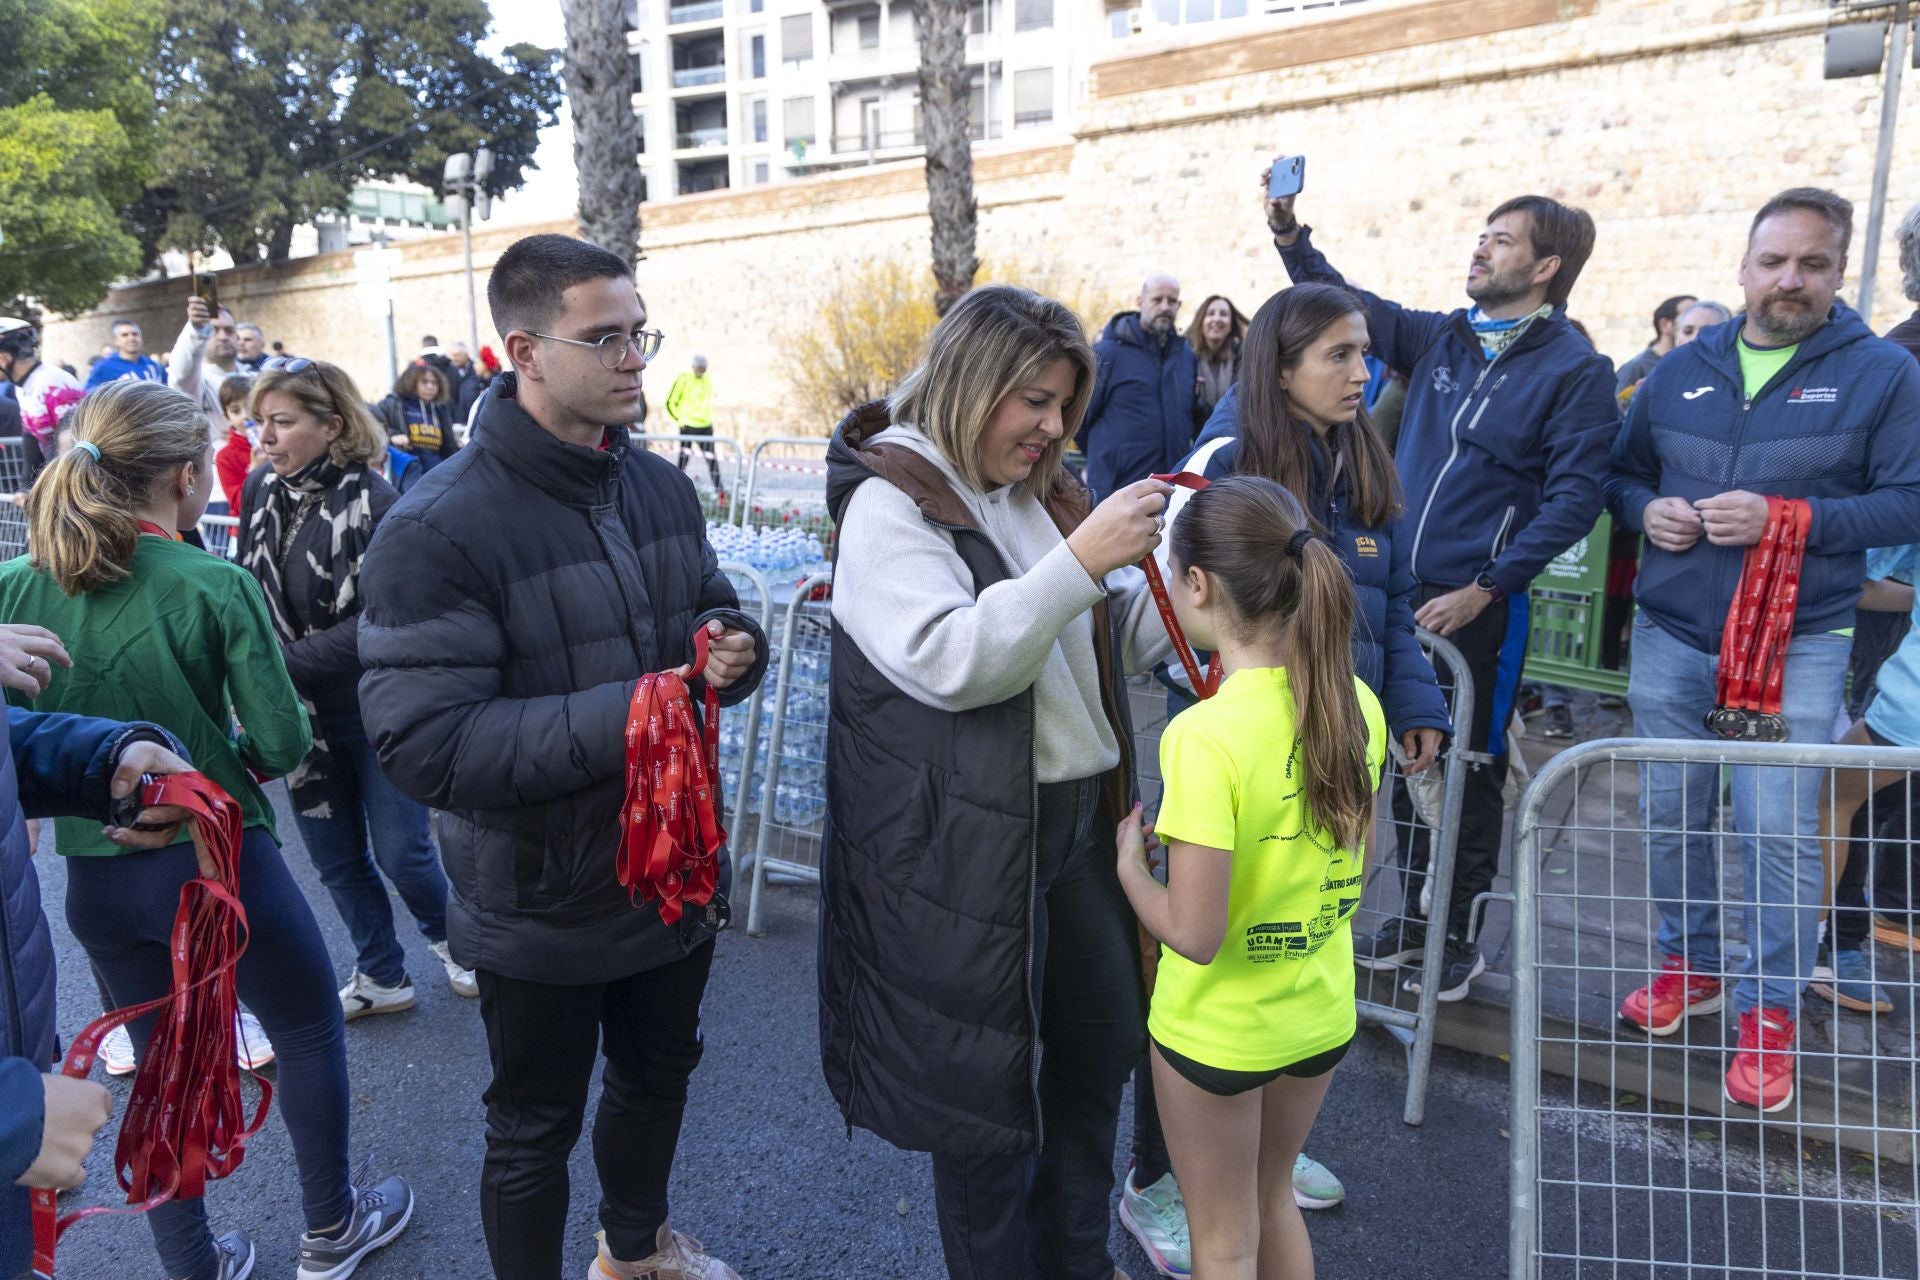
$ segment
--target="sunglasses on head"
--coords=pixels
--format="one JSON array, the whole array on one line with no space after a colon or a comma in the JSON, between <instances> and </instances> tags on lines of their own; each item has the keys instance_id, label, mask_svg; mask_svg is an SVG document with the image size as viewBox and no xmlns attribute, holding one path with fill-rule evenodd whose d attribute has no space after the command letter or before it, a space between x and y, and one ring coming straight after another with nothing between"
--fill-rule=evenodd
<instances>
[{"instance_id":1,"label":"sunglasses on head","mask_svg":"<svg viewBox=\"0 0 1920 1280\"><path fill-rule=\"evenodd\" d=\"M263 366L263 371L282 371L298 374L312 367L314 362L307 358L280 356L274 356L266 361Z\"/></svg>"}]
</instances>

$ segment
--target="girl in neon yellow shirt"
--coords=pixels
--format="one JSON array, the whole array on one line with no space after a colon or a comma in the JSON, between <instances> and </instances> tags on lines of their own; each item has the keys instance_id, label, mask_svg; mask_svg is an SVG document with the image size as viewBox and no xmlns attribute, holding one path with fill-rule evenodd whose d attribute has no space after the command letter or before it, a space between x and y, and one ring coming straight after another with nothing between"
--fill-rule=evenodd
<instances>
[{"instance_id":1,"label":"girl in neon yellow shirt","mask_svg":"<svg viewBox=\"0 0 1920 1280\"><path fill-rule=\"evenodd\" d=\"M1304 1280L1313 1274L1311 1243L1292 1192L1292 1169L1356 1027L1350 919L1361 897L1363 852L1385 748L1385 716L1352 664L1353 590L1337 551L1314 535L1306 513L1285 487L1261 477L1235 475L1194 494L1171 528L1171 602L1192 644L1218 652L1224 676L1217 693L1171 721L1161 741L1161 764L1166 790L1156 829L1169 852L1169 884L1160 886L1149 868L1138 806L1120 828L1119 878L1141 921L1164 944L1148 1021L1158 1107L1189 1217L1194 1280Z\"/></svg>"}]
</instances>

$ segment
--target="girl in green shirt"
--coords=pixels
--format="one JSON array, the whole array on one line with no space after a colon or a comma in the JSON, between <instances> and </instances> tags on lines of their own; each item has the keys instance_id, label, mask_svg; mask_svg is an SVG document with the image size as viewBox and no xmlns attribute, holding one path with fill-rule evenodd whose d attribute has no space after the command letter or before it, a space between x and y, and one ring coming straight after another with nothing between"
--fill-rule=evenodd
<instances>
[{"instance_id":1,"label":"girl in green shirt","mask_svg":"<svg viewBox=\"0 0 1920 1280\"><path fill-rule=\"evenodd\" d=\"M1363 853L1387 738L1382 708L1353 667L1354 592L1339 553L1314 533L1304 509L1284 487L1264 477L1234 475L1195 493L1170 529L1172 606L1194 647L1217 652L1224 677L1216 692L1169 722L1160 746L1165 793L1156 828L1168 851L1168 884L1161 886L1148 868L1139 808L1120 826L1120 880L1143 925L1164 944L1148 1014L1153 1078L1161 1121L1187 1210L1193 1274L1210 1280L1313 1274L1312 1249L1291 1185L1295 1162L1356 1029L1351 919L1362 894Z\"/></svg>"},{"instance_id":2,"label":"girl in green shirt","mask_svg":"<svg viewBox=\"0 0 1920 1280\"><path fill-rule=\"evenodd\" d=\"M349 1115L343 1022L326 948L307 902L282 861L267 800L247 770L278 777L298 764L311 743L306 719L288 678L260 589L243 569L179 541L172 531L196 525L211 487L211 448L205 416L190 398L161 384L122 382L96 389L70 415L75 447L47 467L28 496L29 555L0 566L0 621L32 621L56 630L82 662L57 671L34 708L159 723L184 742L196 767L239 799L246 819L236 886L249 920L247 947L236 970L239 994L278 1049L278 1096L298 1167L307 1232L301 1239L302 1274L345 1274L308 1266L310 1258L333 1264L387 1242L404 1226L412 1198L401 1180L355 1189L347 1169ZM85 823L64 820L56 826L58 851L69 858L66 916L114 1007L164 996L171 987L170 934L182 887L199 872L191 842L143 852L121 849ZM202 1201L175 1200L146 1215L167 1275L175 1280L238 1280L253 1267L254 1247L242 1230L213 1238ZM130 1024L136 1054L144 1055L152 1016Z\"/></svg>"}]
</instances>

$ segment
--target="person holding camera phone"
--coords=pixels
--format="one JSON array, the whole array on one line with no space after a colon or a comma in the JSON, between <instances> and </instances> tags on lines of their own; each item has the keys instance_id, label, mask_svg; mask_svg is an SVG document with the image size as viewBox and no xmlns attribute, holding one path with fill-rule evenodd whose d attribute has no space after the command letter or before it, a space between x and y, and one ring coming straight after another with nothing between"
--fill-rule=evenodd
<instances>
[{"instance_id":1,"label":"person holding camera phone","mask_svg":"<svg viewBox=\"0 0 1920 1280\"><path fill-rule=\"evenodd\" d=\"M1566 315L1567 300L1595 244L1594 224L1588 213L1542 196L1524 195L1505 201L1490 214L1469 257L1464 289L1472 305L1449 312L1418 311L1358 288L1375 356L1410 375L1394 460L1406 498L1417 624L1451 640L1466 660L1474 685L1473 724L1459 726L1466 749L1485 755L1468 768L1438 997L1445 1002L1463 999L1485 962L1468 938L1471 905L1494 882L1503 835L1507 732L1529 639L1529 584L1547 562L1589 533L1600 512L1610 446L1619 422L1611 363L1576 332ZM1378 971L1418 962L1426 942L1421 904L1432 834L1415 819L1411 796L1400 783L1393 797L1395 821L1413 834L1403 847L1405 911L1372 936L1355 938L1356 963ZM1312 231L1295 218L1295 196L1267 196L1266 220L1291 281L1351 286L1312 242Z\"/></svg>"}]
</instances>

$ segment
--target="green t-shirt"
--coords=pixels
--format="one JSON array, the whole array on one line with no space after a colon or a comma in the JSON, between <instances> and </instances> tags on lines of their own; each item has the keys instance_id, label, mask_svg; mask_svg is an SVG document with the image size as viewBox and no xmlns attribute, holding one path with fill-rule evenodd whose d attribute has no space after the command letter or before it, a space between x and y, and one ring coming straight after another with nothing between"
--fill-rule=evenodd
<instances>
[{"instance_id":1,"label":"green t-shirt","mask_svg":"<svg viewBox=\"0 0 1920 1280\"><path fill-rule=\"evenodd\" d=\"M308 720L287 672L261 589L244 569L195 547L154 536L140 536L127 576L76 598L65 596L48 574L34 569L25 555L0 564L0 622L37 624L59 635L75 665L69 670L56 667L47 690L31 702L19 691L7 690L10 704L44 712L66 712L123 721L142 720L159 724L181 740L197 768L241 801L245 825L275 830L271 805L245 768L249 762L273 778L290 772L311 748ZM98 822L59 818L55 825L58 853L68 856L112 855L127 852L102 838ZM246 729L236 738L235 721Z\"/></svg>"},{"instance_id":2,"label":"green t-shirt","mask_svg":"<svg viewBox=\"0 0 1920 1280\"><path fill-rule=\"evenodd\" d=\"M1228 922L1224 943L1210 965L1197 965L1164 946L1150 1008L1149 1030L1157 1041L1175 1052L1221 1070L1268 1071L1335 1048L1355 1035L1356 1017L1350 920L1362 895L1364 849L1337 849L1326 830L1311 825L1305 806L1293 696L1284 667L1235 671L1216 692L1170 721L1161 740L1161 768L1166 794L1155 825L1161 839L1232 851ZM1375 695L1356 678L1356 689L1368 728L1367 758L1377 787L1387 741L1384 717Z\"/></svg>"},{"instance_id":3,"label":"green t-shirt","mask_svg":"<svg viewBox=\"0 0 1920 1280\"><path fill-rule=\"evenodd\" d=\"M1750 346L1743 336L1737 340L1738 357L1743 380L1745 401L1751 402L1770 380L1792 359L1798 348L1798 344L1775 348Z\"/></svg>"}]
</instances>

